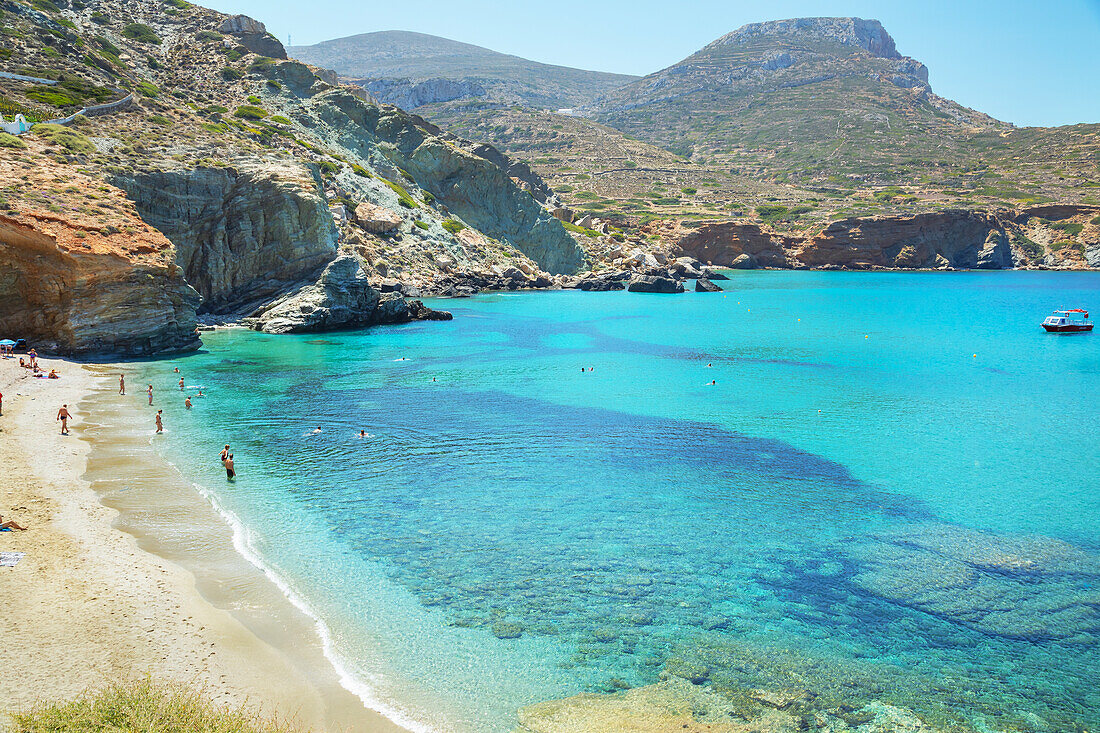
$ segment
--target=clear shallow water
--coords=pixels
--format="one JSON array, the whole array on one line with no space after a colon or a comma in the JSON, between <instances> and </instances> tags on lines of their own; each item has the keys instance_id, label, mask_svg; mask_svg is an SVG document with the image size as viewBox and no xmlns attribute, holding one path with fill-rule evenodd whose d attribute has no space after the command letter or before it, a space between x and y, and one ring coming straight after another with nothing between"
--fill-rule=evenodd
<instances>
[{"instance_id":1,"label":"clear shallow water","mask_svg":"<svg viewBox=\"0 0 1100 733\"><path fill-rule=\"evenodd\" d=\"M825 703L883 700L980 730L1083 730L1100 724L1100 471L1095 432L1100 410L1100 335L1047 336L1037 325L1054 307L1100 306L1100 275L1092 273L766 273L733 273L725 294L531 293L441 302L455 321L306 337L276 337L240 331L206 334L203 354L142 365L167 413L163 454L247 526L253 549L322 619L339 662L369 697L437 729L510 730L519 706L576 693L653 683L664 669L696 677L701 668L718 688L809 686ZM209 393L185 414L173 366ZM224 441L232 443L240 477L228 485L216 457Z\"/></svg>"}]
</instances>

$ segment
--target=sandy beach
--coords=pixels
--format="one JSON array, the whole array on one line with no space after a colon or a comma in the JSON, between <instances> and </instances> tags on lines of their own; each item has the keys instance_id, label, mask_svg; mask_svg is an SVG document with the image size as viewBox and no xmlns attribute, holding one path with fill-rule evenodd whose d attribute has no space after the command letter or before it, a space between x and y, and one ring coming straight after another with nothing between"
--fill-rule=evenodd
<instances>
[{"instance_id":1,"label":"sandy beach","mask_svg":"<svg viewBox=\"0 0 1100 733\"><path fill-rule=\"evenodd\" d=\"M337 675L322 654L320 641L311 621L288 602L264 575L233 551L231 531L197 494L179 498L190 514L180 519L197 537L197 563L208 570L198 582L186 548L166 546L161 554L157 536L103 503L87 474L97 424L95 395L117 394L117 375L102 367L41 358L44 370L58 369L60 380L36 379L14 359L0 360L0 393L4 394L0 428L0 514L30 528L26 531L0 532L0 551L27 553L15 567L0 568L0 594L5 600L0 620L0 718L40 700L62 700L120 679L150 675L156 680L186 683L202 689L217 703L246 704L315 730L402 731L341 687ZM61 435L55 416L62 403L74 414L70 436Z\"/></svg>"}]
</instances>

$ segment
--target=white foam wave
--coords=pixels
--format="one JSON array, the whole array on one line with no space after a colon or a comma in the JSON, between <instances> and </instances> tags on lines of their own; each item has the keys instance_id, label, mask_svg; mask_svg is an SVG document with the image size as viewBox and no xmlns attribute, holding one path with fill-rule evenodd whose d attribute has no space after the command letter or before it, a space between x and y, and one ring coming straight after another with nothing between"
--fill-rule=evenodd
<instances>
[{"instance_id":1,"label":"white foam wave","mask_svg":"<svg viewBox=\"0 0 1100 733\"><path fill-rule=\"evenodd\" d=\"M379 697L370 684L353 673L348 662L338 653L330 629L313 607L272 567L266 563L254 543L254 533L231 511L222 504L214 493L200 484L192 482L194 489L210 503L231 529L233 546L238 553L259 570L275 585L292 604L313 621L322 645L324 655L336 672L342 686L357 697L367 708L381 714L395 723L415 733L441 733L440 731L413 718L406 712Z\"/></svg>"}]
</instances>

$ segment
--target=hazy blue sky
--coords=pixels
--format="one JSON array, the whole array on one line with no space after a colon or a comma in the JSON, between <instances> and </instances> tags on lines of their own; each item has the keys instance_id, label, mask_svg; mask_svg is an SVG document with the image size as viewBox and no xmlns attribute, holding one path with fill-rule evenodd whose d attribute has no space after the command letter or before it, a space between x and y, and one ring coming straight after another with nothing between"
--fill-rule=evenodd
<instances>
[{"instance_id":1,"label":"hazy blue sky","mask_svg":"<svg viewBox=\"0 0 1100 733\"><path fill-rule=\"evenodd\" d=\"M749 22L804 16L854 16L879 19L894 38L900 52L926 63L934 92L1018 125L1045 125L1100 122L1100 0L907 0L903 2L780 0L749 2L741 0L558 0L552 2L473 0L430 0L367 2L352 0L198 0L224 12L244 13L260 19L285 43L290 33L296 46L377 30L409 30L438 35L543 62L590 69L644 75L679 61L718 36Z\"/></svg>"}]
</instances>

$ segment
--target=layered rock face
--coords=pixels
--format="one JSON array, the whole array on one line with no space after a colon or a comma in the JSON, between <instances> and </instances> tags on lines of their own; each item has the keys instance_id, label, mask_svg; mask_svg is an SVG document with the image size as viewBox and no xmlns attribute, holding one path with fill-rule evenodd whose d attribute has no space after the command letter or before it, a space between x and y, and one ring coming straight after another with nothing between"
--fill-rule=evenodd
<instances>
[{"instance_id":1,"label":"layered rock face","mask_svg":"<svg viewBox=\"0 0 1100 733\"><path fill-rule=\"evenodd\" d=\"M847 219L835 222L807 242L796 243L792 252L793 258L806 266L817 267L828 265L858 268L883 267L910 268L1004 269L1013 267L1011 247L1001 223L993 216L977 212L959 210L921 214L910 217Z\"/></svg>"},{"instance_id":2,"label":"layered rock face","mask_svg":"<svg viewBox=\"0 0 1100 733\"><path fill-rule=\"evenodd\" d=\"M202 312L223 313L246 310L304 280L312 280L336 254L337 232L316 172L298 162L242 162L234 167L167 170L116 178L116 183L130 195L144 219L162 231L176 246L176 259L188 282L203 296Z\"/></svg>"},{"instance_id":3,"label":"layered rock face","mask_svg":"<svg viewBox=\"0 0 1100 733\"><path fill-rule=\"evenodd\" d=\"M712 42L707 48L730 45L741 45L762 39L782 37L792 40L811 41L829 41L863 50L874 56L891 59L902 58L896 49L895 42L879 21L852 17L819 17L815 18L800 18L748 24Z\"/></svg>"},{"instance_id":4,"label":"layered rock face","mask_svg":"<svg viewBox=\"0 0 1100 733\"><path fill-rule=\"evenodd\" d=\"M358 153L366 160L374 160L378 156L409 174L419 186L473 227L494 238L507 242L536 262L544 270L554 273L574 273L583 265L583 251L558 221L548 214L530 194L520 189L505 172L485 159L461 149L416 124L412 117L394 108L381 108L367 103L345 90L334 90L315 96L309 104L320 119L327 123L342 146Z\"/></svg>"},{"instance_id":5,"label":"layered rock face","mask_svg":"<svg viewBox=\"0 0 1100 733\"><path fill-rule=\"evenodd\" d=\"M345 254L330 263L316 283L279 299L264 308L249 324L253 329L269 333L294 333L324 331L380 324L403 323L413 320L450 320L450 313L429 310L419 301L407 302L399 292L381 293L370 285L357 259Z\"/></svg>"},{"instance_id":6,"label":"layered rock face","mask_svg":"<svg viewBox=\"0 0 1100 733\"><path fill-rule=\"evenodd\" d=\"M653 231L672 244L673 251L718 266L748 269L759 267L869 269L876 268L927 269L1005 269L1014 267L1014 255L1003 223L994 215L962 210L920 214L906 217L856 218L837 221L814 235L783 235L767 231L757 225L726 221L687 226L683 223L668 223L654 227Z\"/></svg>"},{"instance_id":7,"label":"layered rock face","mask_svg":"<svg viewBox=\"0 0 1100 733\"><path fill-rule=\"evenodd\" d=\"M58 218L21 214L17 216L0 216L0 333L9 338L26 338L41 349L70 353L120 352L145 355L198 348L195 313L201 298L189 287L172 261L170 243L154 231L137 235L118 232L104 235L99 229Z\"/></svg>"}]
</instances>

